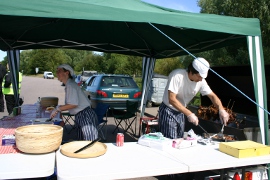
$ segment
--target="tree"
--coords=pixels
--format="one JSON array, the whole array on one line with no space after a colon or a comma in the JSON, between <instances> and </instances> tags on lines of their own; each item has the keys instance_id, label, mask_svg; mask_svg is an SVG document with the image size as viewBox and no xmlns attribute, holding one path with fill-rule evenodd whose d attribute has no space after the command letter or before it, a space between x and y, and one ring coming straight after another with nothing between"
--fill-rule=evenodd
<instances>
[{"instance_id":1,"label":"tree","mask_svg":"<svg viewBox=\"0 0 270 180\"><path fill-rule=\"evenodd\" d=\"M25 51L21 51L20 56L20 70L23 71L24 74L30 74L29 61L29 60L31 56L31 50L23 50Z\"/></svg>"},{"instance_id":2,"label":"tree","mask_svg":"<svg viewBox=\"0 0 270 180\"><path fill-rule=\"evenodd\" d=\"M39 72L50 71L55 73L58 65L62 64L67 61L66 57L64 53L61 49L39 49L37 50L33 50L31 56L30 60L29 65L33 70L37 67L39 67Z\"/></svg>"},{"instance_id":3,"label":"tree","mask_svg":"<svg viewBox=\"0 0 270 180\"><path fill-rule=\"evenodd\" d=\"M82 66L80 65L81 61L87 57L87 56L92 54L92 51L81 50L69 49L63 49L63 51L67 57L67 61L65 63L69 64L70 66L74 68L74 71L82 71Z\"/></svg>"},{"instance_id":4,"label":"tree","mask_svg":"<svg viewBox=\"0 0 270 180\"><path fill-rule=\"evenodd\" d=\"M129 75L137 76L142 74L142 57L134 56L127 56L127 61L125 65L125 69L130 70L129 73Z\"/></svg>"},{"instance_id":5,"label":"tree","mask_svg":"<svg viewBox=\"0 0 270 180\"><path fill-rule=\"evenodd\" d=\"M270 28L270 11L269 9L270 5L270 1L266 0L248 0L250 1L242 0L228 0L224 1L216 0L198 0L198 4L201 8L201 13L206 13L222 15L227 16L231 16L249 18L257 18L260 20L260 24L262 33L262 39L263 43L264 55L265 64L270 63L270 40L269 36ZM212 57L222 57L214 63L219 65L224 64L230 65L241 64L249 64L248 52L246 43L245 43L225 48L220 49L222 50L212 50L210 55L208 59Z\"/></svg>"},{"instance_id":6,"label":"tree","mask_svg":"<svg viewBox=\"0 0 270 180\"><path fill-rule=\"evenodd\" d=\"M176 57L172 58L158 59L157 59L154 72L155 72L159 74L166 75L166 76L169 75L170 72L175 69L180 68L184 68L183 63L184 62L180 60L180 57Z\"/></svg>"}]
</instances>

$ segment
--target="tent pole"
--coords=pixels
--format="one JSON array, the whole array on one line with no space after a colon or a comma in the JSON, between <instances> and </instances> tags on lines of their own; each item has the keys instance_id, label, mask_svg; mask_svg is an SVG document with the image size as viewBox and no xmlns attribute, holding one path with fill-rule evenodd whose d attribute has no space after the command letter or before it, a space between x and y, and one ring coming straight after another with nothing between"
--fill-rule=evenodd
<instances>
[{"instance_id":1,"label":"tent pole","mask_svg":"<svg viewBox=\"0 0 270 180\"><path fill-rule=\"evenodd\" d=\"M263 110L268 108L267 107L267 95L266 86L264 82L266 82L265 77L264 61L262 47L262 42L261 37L257 36L249 36L247 37L248 49L249 47L250 62L252 70L252 74L254 86L256 101L260 106L257 106L258 117L260 126L262 142L267 145L269 145L269 134L268 113ZM270 164L267 164L267 172L269 178L270 172ZM263 107L264 109L261 108L259 107Z\"/></svg>"},{"instance_id":2,"label":"tent pole","mask_svg":"<svg viewBox=\"0 0 270 180\"><path fill-rule=\"evenodd\" d=\"M20 51L18 50L8 50L7 53L9 69L11 76L12 84L15 100L15 106L19 106L19 73L19 65Z\"/></svg>"}]
</instances>

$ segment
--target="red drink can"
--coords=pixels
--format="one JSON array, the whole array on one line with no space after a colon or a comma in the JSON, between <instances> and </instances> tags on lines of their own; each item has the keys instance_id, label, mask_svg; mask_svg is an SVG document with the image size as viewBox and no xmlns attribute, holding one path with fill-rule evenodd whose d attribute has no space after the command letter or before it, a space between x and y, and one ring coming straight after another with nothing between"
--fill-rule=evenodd
<instances>
[{"instance_id":1,"label":"red drink can","mask_svg":"<svg viewBox=\"0 0 270 180\"><path fill-rule=\"evenodd\" d=\"M116 146L120 147L124 145L124 134L122 133L117 133L116 142Z\"/></svg>"}]
</instances>

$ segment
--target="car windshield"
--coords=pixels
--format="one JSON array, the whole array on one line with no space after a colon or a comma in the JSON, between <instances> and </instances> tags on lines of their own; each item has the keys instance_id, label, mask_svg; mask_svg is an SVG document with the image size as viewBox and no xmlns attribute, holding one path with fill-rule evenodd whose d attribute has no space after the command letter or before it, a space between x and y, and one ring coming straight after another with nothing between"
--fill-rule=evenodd
<instances>
[{"instance_id":1,"label":"car windshield","mask_svg":"<svg viewBox=\"0 0 270 180\"><path fill-rule=\"evenodd\" d=\"M52 73L47 73L48 75L52 75Z\"/></svg>"},{"instance_id":2,"label":"car windshield","mask_svg":"<svg viewBox=\"0 0 270 180\"><path fill-rule=\"evenodd\" d=\"M101 86L106 87L130 87L137 88L137 85L134 80L130 77L116 77L110 76L106 76L102 78L102 82Z\"/></svg>"}]
</instances>

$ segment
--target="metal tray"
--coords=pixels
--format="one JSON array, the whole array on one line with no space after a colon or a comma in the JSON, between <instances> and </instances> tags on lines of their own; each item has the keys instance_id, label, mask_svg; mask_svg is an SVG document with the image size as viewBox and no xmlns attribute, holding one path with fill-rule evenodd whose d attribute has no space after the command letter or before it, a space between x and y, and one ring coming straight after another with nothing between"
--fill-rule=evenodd
<instances>
[{"instance_id":1,"label":"metal tray","mask_svg":"<svg viewBox=\"0 0 270 180\"><path fill-rule=\"evenodd\" d=\"M223 134L223 138L218 137L217 133L210 133L206 134L208 133L203 133L202 137L206 139L212 138L211 139L211 140L221 142L226 142L237 141L237 137L233 135Z\"/></svg>"}]
</instances>

